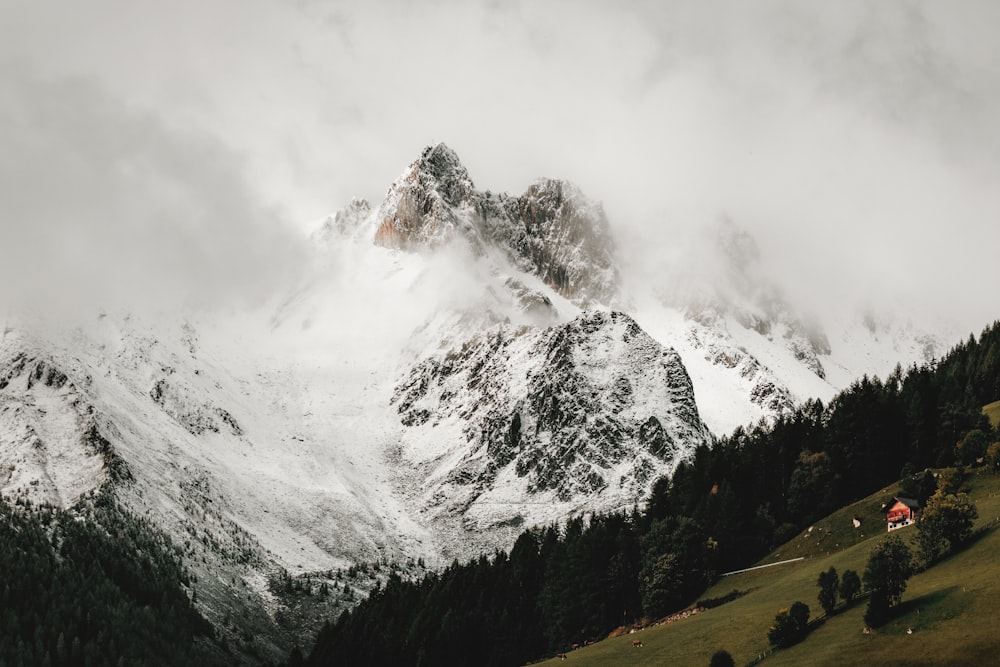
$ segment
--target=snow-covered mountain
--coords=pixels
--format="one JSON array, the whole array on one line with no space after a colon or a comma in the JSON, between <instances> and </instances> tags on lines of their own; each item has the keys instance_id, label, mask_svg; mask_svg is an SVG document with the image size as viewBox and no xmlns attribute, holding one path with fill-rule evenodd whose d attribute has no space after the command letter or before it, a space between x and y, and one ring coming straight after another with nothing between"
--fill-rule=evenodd
<instances>
[{"instance_id":1,"label":"snow-covered mountain","mask_svg":"<svg viewBox=\"0 0 1000 667\"><path fill-rule=\"evenodd\" d=\"M442 144L427 148L397 179L377 207L356 199L312 232L314 255L305 280L287 288L283 299L251 310L158 315L102 312L70 329L51 328L27 312L5 323L0 350L0 493L66 506L102 487L172 536L202 583L199 604L219 624L237 608L271 625L288 607L269 583L279 571L319 573L360 562L426 560L432 563L508 544L523 527L589 512L631 507L644 500L657 476L670 472L696 447L741 424L778 413L811 396L827 399L855 378L940 354L937 339L910 329L859 317L856 325L827 330L798 313L763 276L753 240L730 224L721 225L713 243L714 269L686 282L666 273L661 284L628 285L605 210L566 181L542 179L517 196L477 190L455 153Z\"/></svg>"},{"instance_id":2,"label":"snow-covered mountain","mask_svg":"<svg viewBox=\"0 0 1000 667\"><path fill-rule=\"evenodd\" d=\"M457 235L470 244L477 255L500 252L516 269L536 275L558 293L580 304L595 302L607 304L615 297L617 289L617 268L609 225L601 204L589 200L570 182L548 179L537 180L521 197L477 191L457 155L443 143L427 148L390 188L384 201L375 214L378 225L375 235L375 243L386 247L408 249L433 247L454 240Z\"/></svg>"},{"instance_id":3,"label":"snow-covered mountain","mask_svg":"<svg viewBox=\"0 0 1000 667\"><path fill-rule=\"evenodd\" d=\"M825 322L815 315L830 308L814 304L811 313L794 306L767 273L755 240L727 218L707 228L693 257L701 266L681 263L667 269L662 280L637 291L632 297L634 317L657 340L669 340L681 355L694 381L701 416L717 435L729 433L737 426L770 418L812 397L827 401L859 377L889 374L897 364L923 363L942 355L961 334L946 323L939 323L933 332L922 330L903 314L886 312L878 319L862 308L846 314L826 312Z\"/></svg>"},{"instance_id":4,"label":"snow-covered mountain","mask_svg":"<svg viewBox=\"0 0 1000 667\"><path fill-rule=\"evenodd\" d=\"M583 510L628 509L645 496L655 478L667 474L697 445L710 442L710 435L699 417L690 380L677 352L654 341L626 313L590 310L567 323L544 328L498 324L465 341L461 347L423 357L397 387L393 399L405 428L399 446L400 457L417 469L417 502L428 519L457 519L464 529L481 535L504 529L557 521Z\"/></svg>"}]
</instances>

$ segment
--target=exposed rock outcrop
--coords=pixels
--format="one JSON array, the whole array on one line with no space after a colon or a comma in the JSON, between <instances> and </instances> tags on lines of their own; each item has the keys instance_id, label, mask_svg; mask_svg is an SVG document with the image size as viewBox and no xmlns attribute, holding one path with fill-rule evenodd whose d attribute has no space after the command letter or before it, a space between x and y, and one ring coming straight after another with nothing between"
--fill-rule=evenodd
<instances>
[{"instance_id":1,"label":"exposed rock outcrop","mask_svg":"<svg viewBox=\"0 0 1000 667\"><path fill-rule=\"evenodd\" d=\"M606 216L601 205L586 198L576 186L562 180L540 179L519 196L478 191L455 152L442 143L425 149L421 156L392 185L376 214L375 244L407 250L436 247L461 237L479 254L498 249L514 266L537 276L563 296L584 304L595 300L607 304L617 292L618 280L614 257L614 247Z\"/></svg>"}]
</instances>

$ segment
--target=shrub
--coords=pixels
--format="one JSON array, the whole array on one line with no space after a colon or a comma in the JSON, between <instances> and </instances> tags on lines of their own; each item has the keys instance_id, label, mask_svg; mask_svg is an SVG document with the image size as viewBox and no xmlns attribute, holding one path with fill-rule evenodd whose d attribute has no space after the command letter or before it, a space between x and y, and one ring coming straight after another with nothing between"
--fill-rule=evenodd
<instances>
[{"instance_id":1,"label":"shrub","mask_svg":"<svg viewBox=\"0 0 1000 667\"><path fill-rule=\"evenodd\" d=\"M782 609L775 615L775 622L768 632L768 638L771 644L781 648L793 645L802 639L807 629L810 612L808 606L797 600L789 609Z\"/></svg>"}]
</instances>

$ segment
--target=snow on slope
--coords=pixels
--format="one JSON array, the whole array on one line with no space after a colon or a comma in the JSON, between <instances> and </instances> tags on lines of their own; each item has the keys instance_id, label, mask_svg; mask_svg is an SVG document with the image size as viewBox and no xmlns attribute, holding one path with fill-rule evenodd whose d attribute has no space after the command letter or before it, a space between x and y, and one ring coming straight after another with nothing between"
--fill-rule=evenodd
<instances>
[{"instance_id":1,"label":"snow on slope","mask_svg":"<svg viewBox=\"0 0 1000 667\"><path fill-rule=\"evenodd\" d=\"M708 442L708 432L700 420L687 374L676 352L654 342L627 314L592 310L567 323L542 329L501 323L464 342L461 347L421 359L399 385L393 398L405 426L399 453L402 462L416 470L414 498L430 521L450 518L481 537L499 528L501 544L511 537L506 529L552 522L580 512L629 508L645 497L656 478L671 471L698 445Z\"/></svg>"},{"instance_id":2,"label":"snow on slope","mask_svg":"<svg viewBox=\"0 0 1000 667\"><path fill-rule=\"evenodd\" d=\"M660 342L675 346L691 374L701 414L716 436L731 433L736 427L771 418L812 397L826 401L864 375L886 377L899 364L905 366L927 362L942 354L958 335L947 323L936 323L933 332L921 330L900 314L885 313L878 319L859 310L852 312L824 312L823 321L805 314L785 299L779 288L767 276L754 240L728 219L716 225L706 241L689 254L695 259L673 267L657 280L629 278L624 282L636 321Z\"/></svg>"},{"instance_id":3,"label":"snow on slope","mask_svg":"<svg viewBox=\"0 0 1000 667\"><path fill-rule=\"evenodd\" d=\"M123 502L174 536L201 580L215 579L222 588L198 596L216 622L249 599L273 616L279 604L266 582L277 568L312 573L362 561L423 558L432 563L508 545L524 527L592 511L627 508L643 501L657 475L670 472L697 445L738 426L773 416L810 397L828 398L864 373L886 375L896 363L922 361L942 352L940 340L908 325L859 317L849 326L816 326L787 303L761 273L753 240L731 228L720 233L718 254L707 271L625 283L605 211L568 182L542 179L518 196L478 192L453 152L441 145L428 148L396 181L378 207L359 199L321 223L312 238L316 251L304 282L288 289L284 300L248 310L159 314L103 313L71 330L54 329L27 317L5 327L0 345L0 492L68 506L81 495L106 484Z\"/></svg>"}]
</instances>

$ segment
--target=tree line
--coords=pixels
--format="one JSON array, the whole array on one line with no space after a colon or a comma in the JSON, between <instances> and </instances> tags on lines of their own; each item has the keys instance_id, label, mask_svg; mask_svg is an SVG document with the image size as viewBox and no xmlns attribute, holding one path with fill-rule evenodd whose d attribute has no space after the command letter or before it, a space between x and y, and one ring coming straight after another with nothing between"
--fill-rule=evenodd
<instances>
[{"instance_id":1,"label":"tree line","mask_svg":"<svg viewBox=\"0 0 1000 667\"><path fill-rule=\"evenodd\" d=\"M645 509L568 521L565 526L527 530L508 553L500 551L411 582L394 578L354 609L325 626L305 664L518 665L600 637L640 619L656 619L691 604L719 572L750 565L817 519L906 475L915 489L925 480L913 471L959 464L1000 463L1000 435L993 430L980 408L1000 397L1000 321L952 349L943 359L894 371L886 380L864 376L825 405L814 399L771 421L739 429L711 446L702 446L669 477L657 480ZM927 539L930 551L947 539L940 534Z\"/></svg>"}]
</instances>

